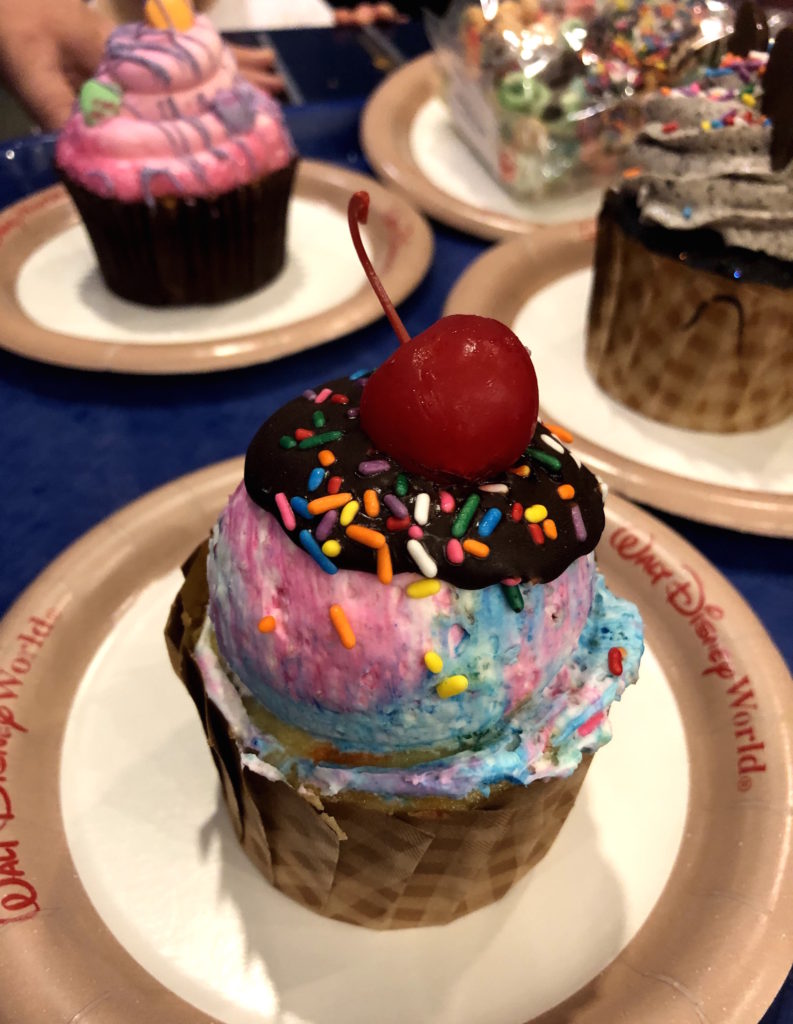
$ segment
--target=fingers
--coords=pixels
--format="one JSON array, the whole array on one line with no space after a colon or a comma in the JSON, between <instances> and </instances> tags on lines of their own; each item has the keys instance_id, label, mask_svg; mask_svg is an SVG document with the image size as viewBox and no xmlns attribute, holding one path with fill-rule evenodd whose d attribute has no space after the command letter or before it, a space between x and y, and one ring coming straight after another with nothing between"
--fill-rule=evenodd
<instances>
[{"instance_id":1,"label":"fingers","mask_svg":"<svg viewBox=\"0 0 793 1024\"><path fill-rule=\"evenodd\" d=\"M256 87L276 96L284 94L286 90L284 80L278 74L255 70L245 70L241 68L240 70L243 77Z\"/></svg>"},{"instance_id":2,"label":"fingers","mask_svg":"<svg viewBox=\"0 0 793 1024\"><path fill-rule=\"evenodd\" d=\"M75 93L68 80L66 75L54 60L52 63L37 63L25 68L18 75L8 74L9 84L37 124L46 131L54 131L61 128L69 116L75 99Z\"/></svg>"},{"instance_id":3,"label":"fingers","mask_svg":"<svg viewBox=\"0 0 793 1024\"><path fill-rule=\"evenodd\" d=\"M273 71L276 67L276 56L274 50L270 48L259 48L231 45L229 47L235 58L241 72L245 74L248 69L263 71Z\"/></svg>"},{"instance_id":4,"label":"fingers","mask_svg":"<svg viewBox=\"0 0 793 1024\"><path fill-rule=\"evenodd\" d=\"M81 15L76 21L62 47L63 62L72 81L80 82L93 75L101 61L108 38L115 25L111 19L91 8L83 5Z\"/></svg>"},{"instance_id":5,"label":"fingers","mask_svg":"<svg viewBox=\"0 0 793 1024\"><path fill-rule=\"evenodd\" d=\"M386 2L378 3L361 3L352 8L341 8L334 13L337 26L346 26L362 27L379 23L401 23L409 20L399 13L391 3Z\"/></svg>"}]
</instances>

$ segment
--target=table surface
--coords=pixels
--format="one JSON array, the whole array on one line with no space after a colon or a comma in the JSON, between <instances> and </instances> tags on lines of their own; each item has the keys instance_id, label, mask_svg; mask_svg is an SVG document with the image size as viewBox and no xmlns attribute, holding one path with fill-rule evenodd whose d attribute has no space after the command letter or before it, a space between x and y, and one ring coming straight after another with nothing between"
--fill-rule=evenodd
<instances>
[{"instance_id":1,"label":"table surface","mask_svg":"<svg viewBox=\"0 0 793 1024\"><path fill-rule=\"evenodd\" d=\"M64 548L117 509L175 477L240 453L262 421L285 402L310 385L380 363L395 347L394 336L384 319L337 341L267 365L207 375L159 377L82 372L35 363L0 350L0 407L2 414L0 478L6 482L0 520L4 572L0 578L0 616L20 593ZM390 31L372 30L361 33L310 30L241 36L238 41L274 43L287 73L290 98L286 117L302 155L368 171L358 140L358 122L365 97L384 73L426 46L421 28L414 25ZM793 666L793 543L719 529L656 513L706 555L746 598L781 651L789 667ZM399 310L411 335L439 317L446 296L459 275L486 247L485 243L435 224L436 258L425 280ZM41 137L2 144L6 154L0 169L0 207L53 182L51 138ZM793 971L761 1023L788 1024L793 1020Z\"/></svg>"}]
</instances>

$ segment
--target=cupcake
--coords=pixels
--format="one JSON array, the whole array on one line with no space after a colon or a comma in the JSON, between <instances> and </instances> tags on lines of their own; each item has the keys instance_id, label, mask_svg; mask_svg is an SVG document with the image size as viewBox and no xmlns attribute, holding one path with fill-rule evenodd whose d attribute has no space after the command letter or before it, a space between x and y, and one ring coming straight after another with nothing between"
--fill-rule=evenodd
<instances>
[{"instance_id":1,"label":"cupcake","mask_svg":"<svg viewBox=\"0 0 793 1024\"><path fill-rule=\"evenodd\" d=\"M184 0L151 0L145 5L147 23L122 25L111 34L97 74L83 85L75 108L56 143L56 165L87 227L106 286L123 298L152 306L220 302L250 293L276 276L284 263L287 208L296 163L295 150L276 102L241 78L231 53L205 16L195 16Z\"/></svg>"},{"instance_id":2,"label":"cupcake","mask_svg":"<svg viewBox=\"0 0 793 1024\"><path fill-rule=\"evenodd\" d=\"M387 312L404 343L379 369L331 381L288 402L259 429L247 452L244 477L205 544L186 566L186 581L172 609L166 632L172 662L199 710L239 840L268 880L284 893L328 917L380 929L445 923L500 897L549 849L574 802L594 752L610 738L609 708L636 679L643 643L637 608L609 592L592 555L605 523L600 486L550 429L537 422L537 388L530 357L513 333L492 319L463 316L445 318L411 340L386 298ZM359 192L350 206L355 231L369 197Z\"/></svg>"},{"instance_id":3,"label":"cupcake","mask_svg":"<svg viewBox=\"0 0 793 1024\"><path fill-rule=\"evenodd\" d=\"M770 55L735 37L731 48L744 51L727 55L702 81L683 88L665 89L647 99L648 121L633 150L634 164L606 197L598 222L593 289L590 302L586 357L590 374L611 397L651 418L680 427L718 432L747 431L774 424L793 413L793 353L789 325L793 310L793 239L790 128L788 65L793 56L793 30L782 30Z\"/></svg>"}]
</instances>

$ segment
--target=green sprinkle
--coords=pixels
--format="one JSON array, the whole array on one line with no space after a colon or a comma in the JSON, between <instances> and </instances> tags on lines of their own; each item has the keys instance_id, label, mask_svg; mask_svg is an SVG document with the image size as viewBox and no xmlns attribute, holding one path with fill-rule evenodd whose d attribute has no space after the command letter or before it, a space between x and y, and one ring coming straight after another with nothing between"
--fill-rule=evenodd
<instances>
[{"instance_id":1,"label":"green sprinkle","mask_svg":"<svg viewBox=\"0 0 793 1024\"><path fill-rule=\"evenodd\" d=\"M326 424L326 419L324 413L320 410L318 410L313 413L312 419L314 427L319 428L323 428Z\"/></svg>"},{"instance_id":2,"label":"green sprinkle","mask_svg":"<svg viewBox=\"0 0 793 1024\"><path fill-rule=\"evenodd\" d=\"M555 456L540 450L531 447L525 450L524 457L531 457L540 464L554 471L559 471L562 467L561 461Z\"/></svg>"},{"instance_id":3,"label":"green sprinkle","mask_svg":"<svg viewBox=\"0 0 793 1024\"><path fill-rule=\"evenodd\" d=\"M471 494L465 501L461 507L452 525L451 532L453 537L459 539L465 534L476 512L481 500L479 494Z\"/></svg>"},{"instance_id":4,"label":"green sprinkle","mask_svg":"<svg viewBox=\"0 0 793 1024\"><path fill-rule=\"evenodd\" d=\"M510 608L516 612L521 612L524 608L524 601L522 595L518 586L512 585L501 584L505 598Z\"/></svg>"},{"instance_id":5,"label":"green sprinkle","mask_svg":"<svg viewBox=\"0 0 793 1024\"><path fill-rule=\"evenodd\" d=\"M297 446L301 449L308 449L320 446L327 443L339 440L343 436L342 431L334 430L318 434L301 440Z\"/></svg>"},{"instance_id":6,"label":"green sprinkle","mask_svg":"<svg viewBox=\"0 0 793 1024\"><path fill-rule=\"evenodd\" d=\"M289 449L293 448L297 446L297 441L293 438L287 435L285 435L280 438L279 442L280 446L284 449Z\"/></svg>"},{"instance_id":7,"label":"green sprinkle","mask_svg":"<svg viewBox=\"0 0 793 1024\"><path fill-rule=\"evenodd\" d=\"M403 497L408 493L409 487L409 481L405 474L399 473L396 479L395 488L396 496Z\"/></svg>"}]
</instances>

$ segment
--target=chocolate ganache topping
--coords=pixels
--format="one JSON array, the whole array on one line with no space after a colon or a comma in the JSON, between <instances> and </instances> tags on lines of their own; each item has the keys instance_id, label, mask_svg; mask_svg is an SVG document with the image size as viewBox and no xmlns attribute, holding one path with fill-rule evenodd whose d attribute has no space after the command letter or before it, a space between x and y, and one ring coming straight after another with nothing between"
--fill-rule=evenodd
<instances>
[{"instance_id":1,"label":"chocolate ganache topping","mask_svg":"<svg viewBox=\"0 0 793 1024\"><path fill-rule=\"evenodd\" d=\"M317 391L309 390L280 409L260 428L247 450L244 483L251 499L278 519L288 536L331 574L341 568L375 573L386 584L395 573L410 572L438 578L465 589L478 589L502 582L513 607L521 601L517 582L545 583L559 576L573 561L594 549L605 525L602 498L597 478L571 455L549 428L538 422L531 444L511 468L482 483L440 483L403 470L394 458L377 451L359 423L358 408L368 375L362 372L330 382Z\"/></svg>"}]
</instances>

